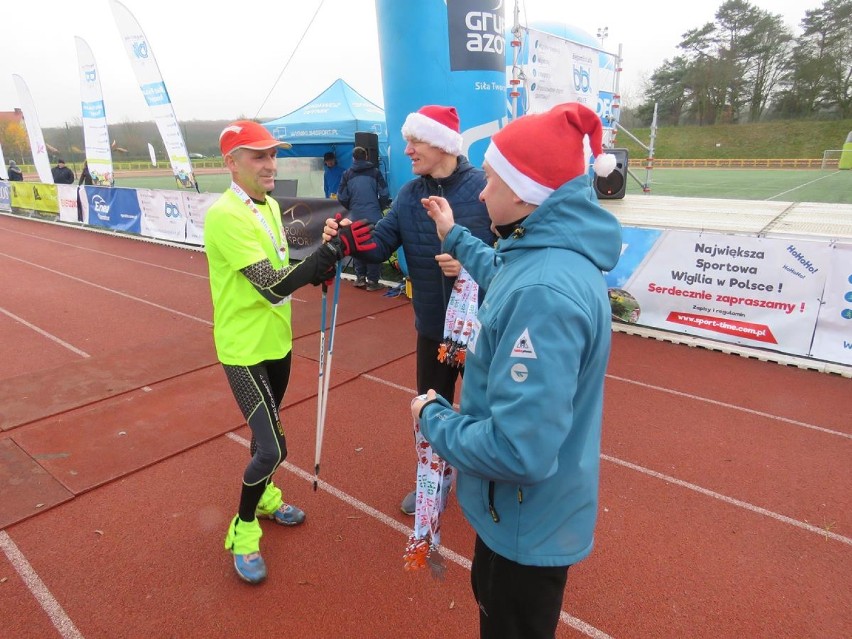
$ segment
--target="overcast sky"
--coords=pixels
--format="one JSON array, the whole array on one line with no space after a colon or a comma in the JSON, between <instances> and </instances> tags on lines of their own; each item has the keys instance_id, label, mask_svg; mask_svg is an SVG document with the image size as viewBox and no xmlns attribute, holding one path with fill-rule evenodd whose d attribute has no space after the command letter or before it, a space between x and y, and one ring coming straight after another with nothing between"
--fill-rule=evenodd
<instances>
[{"instance_id":1,"label":"overcast sky","mask_svg":"<svg viewBox=\"0 0 852 639\"><path fill-rule=\"evenodd\" d=\"M340 77L369 99L383 106L375 0L237 0L229 3L212 0L122 0L143 28L160 68L179 120L235 119L242 116L266 119L285 115L311 99ZM86 40L94 53L102 84L108 123L151 119L122 45L108 0L8 0L4 3L0 49L0 112L20 106L11 74L22 75L32 93L42 128L80 121L80 95L74 35ZM679 53L676 47L683 33L711 21L722 0L611 0L607 3L566 0L520 0L522 25L541 20L560 22L594 35L601 26L609 29L603 48L615 52L623 44L622 94L627 107L653 69ZM752 0L752 4L781 15L797 35L806 10L820 7L823 0ZM507 27L511 23L516 0L504 0ZM613 7L606 14L599 11L600 6Z\"/></svg>"}]
</instances>

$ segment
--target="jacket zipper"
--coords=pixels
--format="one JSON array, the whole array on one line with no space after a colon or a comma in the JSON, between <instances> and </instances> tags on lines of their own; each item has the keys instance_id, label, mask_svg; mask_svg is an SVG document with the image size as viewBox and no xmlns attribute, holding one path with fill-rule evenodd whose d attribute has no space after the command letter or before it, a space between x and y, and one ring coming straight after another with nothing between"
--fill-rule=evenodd
<instances>
[{"instance_id":1,"label":"jacket zipper","mask_svg":"<svg viewBox=\"0 0 852 639\"><path fill-rule=\"evenodd\" d=\"M488 491L488 510L494 522L499 523L500 519L499 515L495 507L494 502L495 482L490 480ZM519 504L523 504L523 490L521 486L518 486L517 492L517 496Z\"/></svg>"}]
</instances>

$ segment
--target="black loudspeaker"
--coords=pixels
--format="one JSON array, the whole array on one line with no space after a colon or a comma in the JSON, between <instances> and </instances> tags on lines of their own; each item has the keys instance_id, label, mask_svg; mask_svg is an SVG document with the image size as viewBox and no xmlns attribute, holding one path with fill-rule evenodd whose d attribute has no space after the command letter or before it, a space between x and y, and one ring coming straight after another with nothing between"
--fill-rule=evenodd
<instances>
[{"instance_id":1,"label":"black loudspeaker","mask_svg":"<svg viewBox=\"0 0 852 639\"><path fill-rule=\"evenodd\" d=\"M604 151L616 157L616 167L610 175L605 177L595 175L594 182L595 191L599 199L621 199L625 197L628 172L628 150L623 148L604 149Z\"/></svg>"},{"instance_id":2,"label":"black loudspeaker","mask_svg":"<svg viewBox=\"0 0 852 639\"><path fill-rule=\"evenodd\" d=\"M379 161L378 138L377 134L369 132L361 132L355 131L355 146L359 146L365 149L368 155L367 160L378 166Z\"/></svg>"}]
</instances>

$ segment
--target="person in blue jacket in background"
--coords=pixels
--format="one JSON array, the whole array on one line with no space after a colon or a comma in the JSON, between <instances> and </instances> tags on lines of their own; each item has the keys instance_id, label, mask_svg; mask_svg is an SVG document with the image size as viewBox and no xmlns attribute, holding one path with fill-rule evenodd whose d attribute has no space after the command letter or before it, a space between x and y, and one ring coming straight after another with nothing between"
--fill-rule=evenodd
<instances>
[{"instance_id":1,"label":"person in blue jacket in background","mask_svg":"<svg viewBox=\"0 0 852 639\"><path fill-rule=\"evenodd\" d=\"M365 148L357 146L352 150L353 162L351 167L344 172L339 186L337 198L340 204L350 212L355 219L365 220L374 226L382 217L382 211L388 207L391 201L387 184L383 175L376 165L368 160L368 154ZM380 283L381 263L369 263L353 257L356 279L354 286L358 288L364 288L368 291L380 290L384 288Z\"/></svg>"},{"instance_id":2,"label":"person in blue jacket in background","mask_svg":"<svg viewBox=\"0 0 852 639\"><path fill-rule=\"evenodd\" d=\"M435 222L444 247L487 290L468 343L460 411L432 390L412 400L412 413L433 450L458 470L457 495L464 514L477 534L470 578L479 609L481 638L534 639L555 637L569 567L591 553L598 506L599 466L604 380L611 342L611 314L604 274L616 265L621 251L621 228L617 219L598 204L588 173L583 140L588 133L598 175L613 171L615 158L601 151L602 127L597 114L582 105L569 102L541 114L522 116L494 135L484 157L487 184L481 196L500 239L493 249L453 222L453 208L441 197L426 198L423 205Z\"/></svg>"},{"instance_id":3,"label":"person in blue jacket in background","mask_svg":"<svg viewBox=\"0 0 852 639\"><path fill-rule=\"evenodd\" d=\"M344 169L338 165L335 153L331 151L325 153L323 158L324 162L324 193L326 198L337 199L339 185L343 175Z\"/></svg>"}]
</instances>

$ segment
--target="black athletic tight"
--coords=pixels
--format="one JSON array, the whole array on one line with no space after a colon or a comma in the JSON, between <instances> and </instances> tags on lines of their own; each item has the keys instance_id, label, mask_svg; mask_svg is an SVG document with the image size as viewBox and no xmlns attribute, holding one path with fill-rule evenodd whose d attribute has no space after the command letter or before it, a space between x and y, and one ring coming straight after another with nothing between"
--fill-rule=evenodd
<instances>
[{"instance_id":1,"label":"black athletic tight","mask_svg":"<svg viewBox=\"0 0 852 639\"><path fill-rule=\"evenodd\" d=\"M252 433L251 460L244 473L239 515L244 522L254 520L257 505L274 472L287 455L286 438L280 419L278 409L282 402L289 380L291 364L291 353L281 360L269 360L253 366L223 365L231 389L242 413Z\"/></svg>"}]
</instances>

